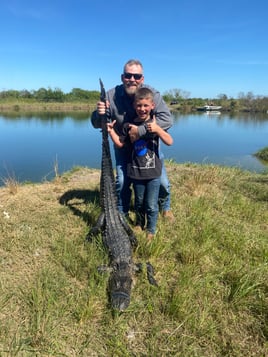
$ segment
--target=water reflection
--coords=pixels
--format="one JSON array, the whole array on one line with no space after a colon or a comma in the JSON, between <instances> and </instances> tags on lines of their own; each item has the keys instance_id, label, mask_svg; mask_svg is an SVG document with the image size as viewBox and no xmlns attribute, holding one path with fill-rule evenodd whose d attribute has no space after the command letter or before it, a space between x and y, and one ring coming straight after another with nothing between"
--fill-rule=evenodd
<instances>
[{"instance_id":1,"label":"water reflection","mask_svg":"<svg viewBox=\"0 0 268 357\"><path fill-rule=\"evenodd\" d=\"M247 124L249 123L250 125L254 124L252 123L267 124L268 118L268 114L266 113L237 113L229 112L231 113L213 112L197 112L193 114L183 114L178 111L173 111L172 114L175 122L183 118L189 119L193 117L193 116L202 118L202 119L206 118L210 118L217 121L228 120L233 120Z\"/></svg>"},{"instance_id":2,"label":"water reflection","mask_svg":"<svg viewBox=\"0 0 268 357\"><path fill-rule=\"evenodd\" d=\"M50 113L46 112L30 113L10 112L0 114L0 178L12 175L19 181L39 181L52 178L54 174L54 166L56 161L61 173L75 166L86 166L100 169L101 151L101 136L100 131L93 128L90 122L90 112ZM169 147L161 145L167 159L171 159L181 163L185 162L212 163L231 166L238 166L242 168L260 172L264 170L266 166L252 155L260 149L267 146L268 130L268 115L260 114L219 114L215 115L206 113L184 114L173 112L174 126L169 130L174 139L174 145Z\"/></svg>"}]
</instances>

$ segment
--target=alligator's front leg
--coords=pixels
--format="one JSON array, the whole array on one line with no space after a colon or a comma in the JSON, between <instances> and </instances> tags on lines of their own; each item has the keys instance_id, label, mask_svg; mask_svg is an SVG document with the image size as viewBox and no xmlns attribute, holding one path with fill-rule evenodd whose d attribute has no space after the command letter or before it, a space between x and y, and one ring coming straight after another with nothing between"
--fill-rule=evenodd
<instances>
[{"instance_id":1,"label":"alligator's front leg","mask_svg":"<svg viewBox=\"0 0 268 357\"><path fill-rule=\"evenodd\" d=\"M126 232L129 238L131 245L133 248L137 248L138 244L138 242L136 237L133 231L130 227L126 221L126 220L122 213L118 212L119 219L121 224Z\"/></svg>"},{"instance_id":2,"label":"alligator's front leg","mask_svg":"<svg viewBox=\"0 0 268 357\"><path fill-rule=\"evenodd\" d=\"M104 227L105 223L105 214L103 211L99 216L95 225L95 226L92 227L86 237L86 240L90 242L92 241L92 238L100 233Z\"/></svg>"}]
</instances>

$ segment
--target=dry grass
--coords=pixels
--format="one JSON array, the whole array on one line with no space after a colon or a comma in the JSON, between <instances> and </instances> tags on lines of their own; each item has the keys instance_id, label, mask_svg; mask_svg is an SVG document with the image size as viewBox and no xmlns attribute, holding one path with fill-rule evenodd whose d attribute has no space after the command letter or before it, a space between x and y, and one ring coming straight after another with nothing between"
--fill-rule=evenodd
<instances>
[{"instance_id":1,"label":"dry grass","mask_svg":"<svg viewBox=\"0 0 268 357\"><path fill-rule=\"evenodd\" d=\"M15 177L7 176L9 177L2 178L2 181L4 185L8 190L9 193L12 194L16 194L18 190L19 184Z\"/></svg>"},{"instance_id":2,"label":"dry grass","mask_svg":"<svg viewBox=\"0 0 268 357\"><path fill-rule=\"evenodd\" d=\"M177 220L172 226L159 217L157 236L150 246L146 243L142 234L138 235L139 245L134 255L135 262L145 263L148 259L154 265L159 288L148 285L145 272L136 276L130 308L122 314L112 314L107 304L106 288L107 276L98 274L96 266L107 263L107 255L99 239L88 245L84 241L87 231L99 215L99 171L83 168L57 177L56 181L39 184L19 185L12 195L8 185L0 190L0 356L180 356L184 357L223 356L268 356L268 285L267 281L268 265L268 196L267 175L257 175L232 169L209 166L168 164L168 170L172 185L172 207Z\"/></svg>"}]
</instances>

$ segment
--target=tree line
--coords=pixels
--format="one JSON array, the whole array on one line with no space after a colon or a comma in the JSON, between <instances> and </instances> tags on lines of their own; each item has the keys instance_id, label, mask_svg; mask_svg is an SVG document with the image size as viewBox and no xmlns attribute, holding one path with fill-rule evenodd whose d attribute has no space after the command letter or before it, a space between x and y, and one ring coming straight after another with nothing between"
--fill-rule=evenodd
<instances>
[{"instance_id":1,"label":"tree line","mask_svg":"<svg viewBox=\"0 0 268 357\"><path fill-rule=\"evenodd\" d=\"M33 101L50 103L55 102L59 103L72 102L95 102L99 100L100 94L98 91L93 91L85 90L78 88L73 88L71 92L65 94L61 89L57 88L53 89L49 88L48 89L44 88L39 88L41 89L29 91L25 89L20 91L16 90L4 90L0 92L0 101L4 102L5 101Z\"/></svg>"},{"instance_id":2,"label":"tree line","mask_svg":"<svg viewBox=\"0 0 268 357\"><path fill-rule=\"evenodd\" d=\"M163 95L164 100L168 103L180 109L191 109L208 104L210 104L222 106L222 110L233 111L261 112L268 113L268 96L254 95L253 92L246 92L248 93L240 92L237 97L238 98L229 97L225 94L220 94L215 98L191 98L189 92L178 89L171 89L173 90L166 91Z\"/></svg>"},{"instance_id":3,"label":"tree line","mask_svg":"<svg viewBox=\"0 0 268 357\"><path fill-rule=\"evenodd\" d=\"M268 112L268 96L255 95L251 92L246 93L242 92L238 94L237 98L229 97L225 94L220 94L215 98L193 98L190 96L190 92L175 88L167 91L163 93L163 98L169 105L173 105L175 109L188 110L192 110L199 106L210 104L218 105L222 106L222 110L235 111L264 112ZM37 90L4 90L0 91L0 102L24 102L65 103L71 102L90 103L96 103L99 99L100 94L99 91L93 90L86 90L78 88L73 88L70 92L65 93L59 88L40 88Z\"/></svg>"}]
</instances>

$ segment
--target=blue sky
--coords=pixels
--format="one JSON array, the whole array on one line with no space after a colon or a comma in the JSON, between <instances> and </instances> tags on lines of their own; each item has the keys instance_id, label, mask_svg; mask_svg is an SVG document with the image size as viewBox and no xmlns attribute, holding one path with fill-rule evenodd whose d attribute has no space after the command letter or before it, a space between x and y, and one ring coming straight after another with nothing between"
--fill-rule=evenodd
<instances>
[{"instance_id":1,"label":"blue sky","mask_svg":"<svg viewBox=\"0 0 268 357\"><path fill-rule=\"evenodd\" d=\"M0 0L0 90L17 89L37 90L42 87L59 88L66 93L75 88L90 90L99 90L98 78L101 77L107 89L119 83L123 65L130 58L139 58L144 66L145 82L156 88L162 93L175 88L189 92L191 97L213 98L225 93L228 97L237 97L240 92L268 96L268 19L268 0L227 0L223 1L199 0L168 0L159 2L155 0L63 0Z\"/></svg>"}]
</instances>

